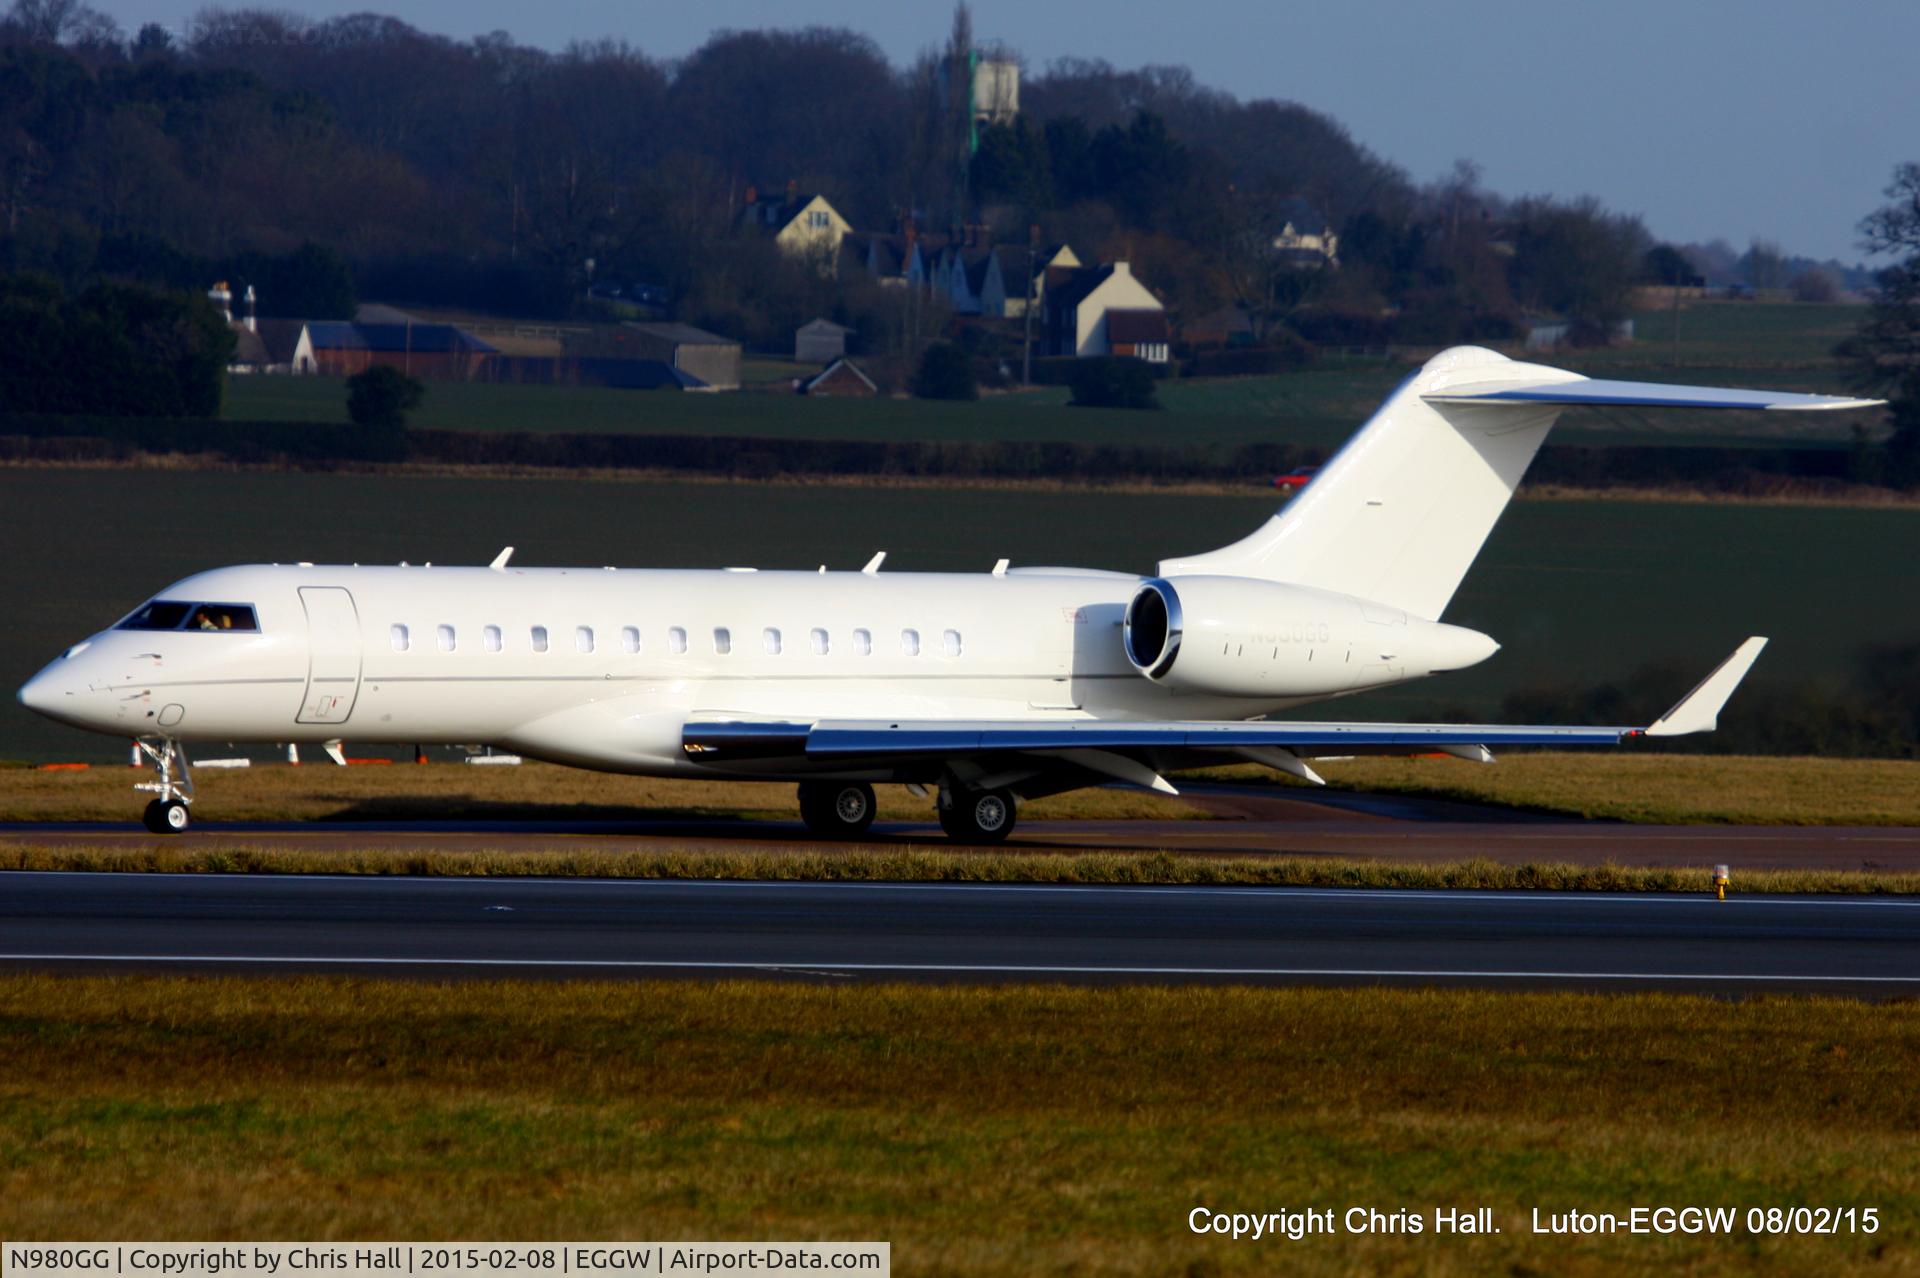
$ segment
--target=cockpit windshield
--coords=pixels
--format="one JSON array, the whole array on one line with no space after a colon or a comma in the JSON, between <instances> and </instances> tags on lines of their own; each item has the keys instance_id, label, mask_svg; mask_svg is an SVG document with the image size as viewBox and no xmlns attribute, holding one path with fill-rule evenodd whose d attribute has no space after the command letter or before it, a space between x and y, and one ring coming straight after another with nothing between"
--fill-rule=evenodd
<instances>
[{"instance_id":1,"label":"cockpit windshield","mask_svg":"<svg viewBox=\"0 0 1920 1278\"><path fill-rule=\"evenodd\" d=\"M204 603L156 600L144 605L116 626L119 630L168 631L256 632L258 628L255 612L251 605L228 603Z\"/></svg>"}]
</instances>

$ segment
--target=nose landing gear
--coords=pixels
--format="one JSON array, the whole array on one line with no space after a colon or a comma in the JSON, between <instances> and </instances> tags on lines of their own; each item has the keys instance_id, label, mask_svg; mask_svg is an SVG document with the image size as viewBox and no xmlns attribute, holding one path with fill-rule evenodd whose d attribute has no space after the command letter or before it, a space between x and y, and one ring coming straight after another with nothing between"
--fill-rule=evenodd
<instances>
[{"instance_id":1,"label":"nose landing gear","mask_svg":"<svg viewBox=\"0 0 1920 1278\"><path fill-rule=\"evenodd\" d=\"M154 767L158 779L134 784L136 790L154 793L159 796L147 804L143 814L143 823L148 830L157 834L176 834L186 831L191 825L189 806L194 800L194 788L187 757L182 746L172 739L158 738L157 742L143 738L135 742L141 753Z\"/></svg>"}]
</instances>

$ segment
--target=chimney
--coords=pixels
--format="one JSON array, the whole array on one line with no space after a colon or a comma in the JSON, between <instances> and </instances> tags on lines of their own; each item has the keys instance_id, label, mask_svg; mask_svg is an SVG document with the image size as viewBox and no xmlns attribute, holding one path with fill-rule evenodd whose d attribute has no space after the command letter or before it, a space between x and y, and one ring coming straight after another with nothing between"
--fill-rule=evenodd
<instances>
[{"instance_id":1,"label":"chimney","mask_svg":"<svg viewBox=\"0 0 1920 1278\"><path fill-rule=\"evenodd\" d=\"M1113 275L1123 277L1131 277L1130 264L1125 260L1120 260L1112 263L1111 267Z\"/></svg>"},{"instance_id":2,"label":"chimney","mask_svg":"<svg viewBox=\"0 0 1920 1278\"><path fill-rule=\"evenodd\" d=\"M244 324L248 331L257 333L257 297L254 287L249 284L244 295Z\"/></svg>"},{"instance_id":3,"label":"chimney","mask_svg":"<svg viewBox=\"0 0 1920 1278\"><path fill-rule=\"evenodd\" d=\"M758 201L758 190L756 184L749 184L746 188L744 197L745 205L750 207L756 205Z\"/></svg>"},{"instance_id":4,"label":"chimney","mask_svg":"<svg viewBox=\"0 0 1920 1278\"><path fill-rule=\"evenodd\" d=\"M231 323L232 295L228 285L225 281L219 281L209 291L208 296L219 311L224 320Z\"/></svg>"},{"instance_id":5,"label":"chimney","mask_svg":"<svg viewBox=\"0 0 1920 1278\"><path fill-rule=\"evenodd\" d=\"M790 206L797 198L797 181L793 179L789 179L786 185L786 201Z\"/></svg>"}]
</instances>

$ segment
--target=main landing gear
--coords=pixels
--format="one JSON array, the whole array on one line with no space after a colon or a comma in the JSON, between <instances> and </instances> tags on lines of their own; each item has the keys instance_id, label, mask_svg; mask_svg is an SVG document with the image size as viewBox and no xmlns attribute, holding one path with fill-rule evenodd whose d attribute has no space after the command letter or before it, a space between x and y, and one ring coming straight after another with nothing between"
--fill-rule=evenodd
<instances>
[{"instance_id":1,"label":"main landing gear","mask_svg":"<svg viewBox=\"0 0 1920 1278\"><path fill-rule=\"evenodd\" d=\"M874 792L871 786L863 782L801 782L797 790L802 818L810 832L822 838L857 839L861 837L872 823L876 809Z\"/></svg>"},{"instance_id":2,"label":"main landing gear","mask_svg":"<svg viewBox=\"0 0 1920 1278\"><path fill-rule=\"evenodd\" d=\"M156 743L143 738L135 742L141 753L154 766L157 780L136 783L134 789L159 795L147 805L143 814L143 823L148 830L157 834L179 834L191 826L189 807L193 800L193 784L187 758L183 748L174 740L162 738Z\"/></svg>"},{"instance_id":3,"label":"main landing gear","mask_svg":"<svg viewBox=\"0 0 1920 1278\"><path fill-rule=\"evenodd\" d=\"M1012 831L1016 822L1016 800L1012 792L1005 789L972 789L943 786L939 798L938 815L943 831L957 843L992 844L1004 841Z\"/></svg>"},{"instance_id":4,"label":"main landing gear","mask_svg":"<svg viewBox=\"0 0 1920 1278\"><path fill-rule=\"evenodd\" d=\"M1001 843L1012 831L1016 822L1017 800L1012 790L999 788L971 788L949 783L940 788L937 811L941 828L954 842L976 845ZM861 839L872 823L876 812L873 787L863 782L829 782L807 781L798 786L801 815L809 831L817 837L849 841ZM923 796L927 790L910 785L910 790Z\"/></svg>"}]
</instances>

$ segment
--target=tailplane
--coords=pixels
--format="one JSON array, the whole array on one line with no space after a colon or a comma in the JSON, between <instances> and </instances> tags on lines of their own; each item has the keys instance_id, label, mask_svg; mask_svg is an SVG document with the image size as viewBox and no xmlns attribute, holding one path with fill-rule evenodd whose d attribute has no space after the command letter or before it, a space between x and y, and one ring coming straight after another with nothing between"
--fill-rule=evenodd
<instances>
[{"instance_id":1,"label":"tailplane","mask_svg":"<svg viewBox=\"0 0 1920 1278\"><path fill-rule=\"evenodd\" d=\"M1880 401L1765 391L1748 391L1595 380L1571 372L1512 360L1486 348L1456 347L1434 357L1398 388L1299 495L1253 534L1223 549L1160 563L1157 575L1207 574L1281 581L1352 595L1437 620L1448 604L1563 408L1576 405L1811 410L1869 407Z\"/></svg>"}]
</instances>

